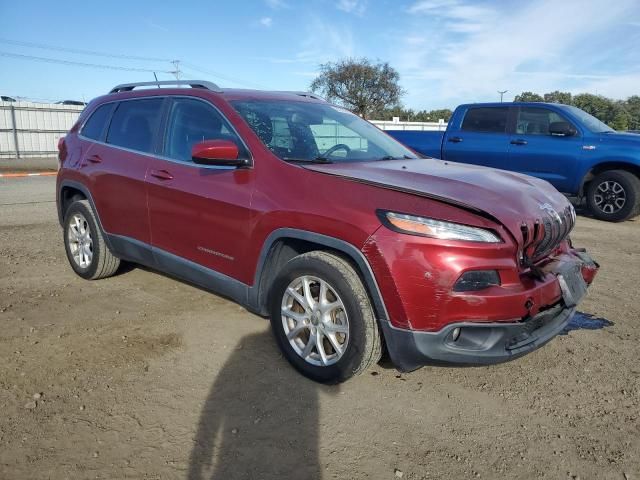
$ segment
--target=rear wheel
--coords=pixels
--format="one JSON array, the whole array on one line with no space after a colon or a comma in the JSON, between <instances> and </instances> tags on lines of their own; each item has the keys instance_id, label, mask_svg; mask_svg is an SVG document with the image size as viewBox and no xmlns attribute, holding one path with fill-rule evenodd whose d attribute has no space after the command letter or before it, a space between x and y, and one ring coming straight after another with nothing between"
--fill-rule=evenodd
<instances>
[{"instance_id":1,"label":"rear wheel","mask_svg":"<svg viewBox=\"0 0 640 480\"><path fill-rule=\"evenodd\" d=\"M70 264L74 271L83 278L93 280L107 277L113 275L120 265L120 260L111 253L105 242L90 204L87 200L76 200L69 207L65 213L63 234L66 253Z\"/></svg>"},{"instance_id":2,"label":"rear wheel","mask_svg":"<svg viewBox=\"0 0 640 480\"><path fill-rule=\"evenodd\" d=\"M623 170L610 170L597 175L590 183L587 190L587 202L590 210L597 219L615 222L626 220L640 214L640 179L630 172Z\"/></svg>"},{"instance_id":3,"label":"rear wheel","mask_svg":"<svg viewBox=\"0 0 640 480\"><path fill-rule=\"evenodd\" d=\"M362 372L379 361L381 356L381 339L376 320L366 291L358 275L347 261L328 252L314 251L295 257L285 265L275 280L270 293L271 324L276 339L285 357L302 374L316 381L327 383L338 383Z\"/></svg>"}]
</instances>

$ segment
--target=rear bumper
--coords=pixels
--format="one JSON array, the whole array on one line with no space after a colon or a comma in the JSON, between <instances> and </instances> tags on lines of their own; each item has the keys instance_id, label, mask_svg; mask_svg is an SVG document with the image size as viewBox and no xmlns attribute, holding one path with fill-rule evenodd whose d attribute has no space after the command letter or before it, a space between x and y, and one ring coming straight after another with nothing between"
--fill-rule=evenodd
<instances>
[{"instance_id":1,"label":"rear bumper","mask_svg":"<svg viewBox=\"0 0 640 480\"><path fill-rule=\"evenodd\" d=\"M412 371L424 365L452 365L465 366L494 364L508 361L524 355L546 344L566 327L575 312L575 308L566 308L562 302L554 307L544 311L525 321L492 323L461 322L448 325L438 332L413 331L395 328L387 321L382 325L388 350L394 364L400 371ZM459 328L459 335L454 342L454 331Z\"/></svg>"}]
</instances>

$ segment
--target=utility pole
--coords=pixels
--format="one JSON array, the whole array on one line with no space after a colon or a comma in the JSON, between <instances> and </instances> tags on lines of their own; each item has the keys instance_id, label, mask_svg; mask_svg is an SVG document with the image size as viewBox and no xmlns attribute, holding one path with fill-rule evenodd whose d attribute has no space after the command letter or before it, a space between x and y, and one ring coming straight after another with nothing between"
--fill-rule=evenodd
<instances>
[{"instance_id":1,"label":"utility pole","mask_svg":"<svg viewBox=\"0 0 640 480\"><path fill-rule=\"evenodd\" d=\"M497 93L501 94L500 95L500 100L501 104L503 102L503 98L504 94L508 92L508 90L503 90L505 91L498 91Z\"/></svg>"},{"instance_id":2,"label":"utility pole","mask_svg":"<svg viewBox=\"0 0 640 480\"><path fill-rule=\"evenodd\" d=\"M180 80L180 75L181 77L182 72L180 69L180 60L174 60L170 62L174 65L175 70L168 72L174 74L176 78L176 80Z\"/></svg>"}]
</instances>

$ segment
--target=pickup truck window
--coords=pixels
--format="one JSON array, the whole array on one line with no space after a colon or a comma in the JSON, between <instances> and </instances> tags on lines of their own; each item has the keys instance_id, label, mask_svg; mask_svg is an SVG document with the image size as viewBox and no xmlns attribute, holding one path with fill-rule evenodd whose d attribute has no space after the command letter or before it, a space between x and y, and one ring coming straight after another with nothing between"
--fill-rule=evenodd
<instances>
[{"instance_id":1,"label":"pickup truck window","mask_svg":"<svg viewBox=\"0 0 640 480\"><path fill-rule=\"evenodd\" d=\"M549 128L549 124L557 122L568 122L565 118L553 111L546 108L532 107L521 107L519 110L516 126L516 134L537 135L550 135Z\"/></svg>"},{"instance_id":2,"label":"pickup truck window","mask_svg":"<svg viewBox=\"0 0 640 480\"><path fill-rule=\"evenodd\" d=\"M478 108L470 108L467 112L464 118L461 129L464 131L468 131L488 133L505 133L506 129L509 107L480 107Z\"/></svg>"}]
</instances>

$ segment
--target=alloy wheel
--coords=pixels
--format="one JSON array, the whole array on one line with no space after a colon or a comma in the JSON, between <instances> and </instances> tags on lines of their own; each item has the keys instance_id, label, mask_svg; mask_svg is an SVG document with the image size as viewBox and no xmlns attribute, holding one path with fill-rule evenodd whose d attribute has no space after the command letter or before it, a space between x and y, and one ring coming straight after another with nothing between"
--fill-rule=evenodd
<instances>
[{"instance_id":1,"label":"alloy wheel","mask_svg":"<svg viewBox=\"0 0 640 480\"><path fill-rule=\"evenodd\" d=\"M285 291L281 304L281 315L284 332L293 350L308 363L317 366L326 366L334 364L339 361L347 349L349 338L349 324L348 317L344 304L335 290L329 283L317 277L305 275L297 278L291 282Z\"/></svg>"},{"instance_id":2,"label":"alloy wheel","mask_svg":"<svg viewBox=\"0 0 640 480\"><path fill-rule=\"evenodd\" d=\"M89 225L85 217L79 213L75 213L70 221L67 232L67 237L70 251L73 259L77 266L84 269L90 267L93 257L93 241Z\"/></svg>"},{"instance_id":3,"label":"alloy wheel","mask_svg":"<svg viewBox=\"0 0 640 480\"><path fill-rule=\"evenodd\" d=\"M606 180L599 184L594 195L594 202L597 208L607 214L611 214L616 213L622 209L626 202L626 193L621 184L613 180Z\"/></svg>"}]
</instances>

